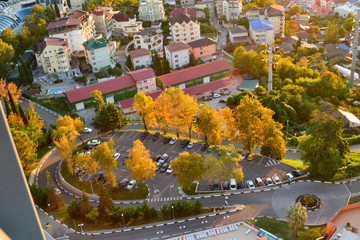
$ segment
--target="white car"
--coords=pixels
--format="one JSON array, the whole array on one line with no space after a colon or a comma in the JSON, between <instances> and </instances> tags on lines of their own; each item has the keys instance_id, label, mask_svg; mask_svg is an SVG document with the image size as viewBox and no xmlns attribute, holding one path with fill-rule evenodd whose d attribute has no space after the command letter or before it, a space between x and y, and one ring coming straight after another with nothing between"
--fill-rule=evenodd
<instances>
[{"instance_id":1,"label":"white car","mask_svg":"<svg viewBox=\"0 0 360 240\"><path fill-rule=\"evenodd\" d=\"M160 163L162 164L167 160L168 156L166 153L162 155L162 156L159 160Z\"/></svg>"},{"instance_id":2,"label":"white car","mask_svg":"<svg viewBox=\"0 0 360 240\"><path fill-rule=\"evenodd\" d=\"M171 167L169 166L167 170L166 171L167 174L172 174L173 171Z\"/></svg>"},{"instance_id":3,"label":"white car","mask_svg":"<svg viewBox=\"0 0 360 240\"><path fill-rule=\"evenodd\" d=\"M89 151L85 151L84 154L89 155L91 155L91 152Z\"/></svg>"},{"instance_id":4,"label":"white car","mask_svg":"<svg viewBox=\"0 0 360 240\"><path fill-rule=\"evenodd\" d=\"M247 180L247 182L246 182L249 189L255 189L256 188L252 180Z\"/></svg>"},{"instance_id":5,"label":"white car","mask_svg":"<svg viewBox=\"0 0 360 240\"><path fill-rule=\"evenodd\" d=\"M133 189L134 188L136 184L136 180L132 180L128 183L127 188L128 189Z\"/></svg>"},{"instance_id":6,"label":"white car","mask_svg":"<svg viewBox=\"0 0 360 240\"><path fill-rule=\"evenodd\" d=\"M213 94L213 98L218 98L222 96L219 94Z\"/></svg>"},{"instance_id":7,"label":"white car","mask_svg":"<svg viewBox=\"0 0 360 240\"><path fill-rule=\"evenodd\" d=\"M61 193L60 189L56 188L54 188L55 194L60 195Z\"/></svg>"},{"instance_id":8,"label":"white car","mask_svg":"<svg viewBox=\"0 0 360 240\"><path fill-rule=\"evenodd\" d=\"M93 130L91 128L85 127L83 130L84 133L92 133Z\"/></svg>"},{"instance_id":9,"label":"white car","mask_svg":"<svg viewBox=\"0 0 360 240\"><path fill-rule=\"evenodd\" d=\"M88 141L87 144L89 145L96 146L101 144L101 141L97 139L93 139L95 140Z\"/></svg>"},{"instance_id":10,"label":"white car","mask_svg":"<svg viewBox=\"0 0 360 240\"><path fill-rule=\"evenodd\" d=\"M290 173L286 173L285 175L287 179L291 181L292 180L294 179L293 175Z\"/></svg>"},{"instance_id":11,"label":"white car","mask_svg":"<svg viewBox=\"0 0 360 240\"><path fill-rule=\"evenodd\" d=\"M276 175L275 174L272 178L274 183L276 184L280 184L281 182L278 176Z\"/></svg>"},{"instance_id":12,"label":"white car","mask_svg":"<svg viewBox=\"0 0 360 240\"><path fill-rule=\"evenodd\" d=\"M228 150L227 153L228 157L229 156L232 154L232 150Z\"/></svg>"},{"instance_id":13,"label":"white car","mask_svg":"<svg viewBox=\"0 0 360 240\"><path fill-rule=\"evenodd\" d=\"M195 146L196 142L192 141L188 144L187 148L190 149L191 149Z\"/></svg>"},{"instance_id":14,"label":"white car","mask_svg":"<svg viewBox=\"0 0 360 240\"><path fill-rule=\"evenodd\" d=\"M271 186L274 185L271 179L272 178L267 178L266 177L265 182L267 186Z\"/></svg>"},{"instance_id":15,"label":"white car","mask_svg":"<svg viewBox=\"0 0 360 240\"><path fill-rule=\"evenodd\" d=\"M177 142L178 138L177 137L173 137L169 143L169 144L173 145Z\"/></svg>"},{"instance_id":16,"label":"white car","mask_svg":"<svg viewBox=\"0 0 360 240\"><path fill-rule=\"evenodd\" d=\"M118 160L120 157L120 153L117 153L117 152L113 154L113 157L116 159L114 160Z\"/></svg>"}]
</instances>

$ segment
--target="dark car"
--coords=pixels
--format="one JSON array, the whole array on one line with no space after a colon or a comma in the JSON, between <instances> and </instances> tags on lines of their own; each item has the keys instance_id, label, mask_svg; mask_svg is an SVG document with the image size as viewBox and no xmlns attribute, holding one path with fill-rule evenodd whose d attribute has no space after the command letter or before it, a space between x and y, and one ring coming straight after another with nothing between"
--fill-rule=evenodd
<instances>
[{"instance_id":1,"label":"dark car","mask_svg":"<svg viewBox=\"0 0 360 240\"><path fill-rule=\"evenodd\" d=\"M102 172L98 172L95 177L94 180L95 182L99 182L104 178L104 174Z\"/></svg>"},{"instance_id":2,"label":"dark car","mask_svg":"<svg viewBox=\"0 0 360 240\"><path fill-rule=\"evenodd\" d=\"M216 191L220 191L220 186L219 182L217 178L214 178L213 181L212 190Z\"/></svg>"},{"instance_id":3,"label":"dark car","mask_svg":"<svg viewBox=\"0 0 360 240\"><path fill-rule=\"evenodd\" d=\"M144 140L149 136L149 132L144 132L140 138L140 140Z\"/></svg>"},{"instance_id":4,"label":"dark car","mask_svg":"<svg viewBox=\"0 0 360 240\"><path fill-rule=\"evenodd\" d=\"M222 182L223 191L224 190L230 190L230 186L229 181L225 180Z\"/></svg>"},{"instance_id":5,"label":"dark car","mask_svg":"<svg viewBox=\"0 0 360 240\"><path fill-rule=\"evenodd\" d=\"M155 155L153 158L154 161L156 162L160 161L158 160L163 156L161 155Z\"/></svg>"},{"instance_id":6,"label":"dark car","mask_svg":"<svg viewBox=\"0 0 360 240\"><path fill-rule=\"evenodd\" d=\"M85 145L83 149L86 150L96 149L96 146L92 145Z\"/></svg>"},{"instance_id":7,"label":"dark car","mask_svg":"<svg viewBox=\"0 0 360 240\"><path fill-rule=\"evenodd\" d=\"M220 101L219 99L219 103L226 103L226 100L225 99L221 99Z\"/></svg>"},{"instance_id":8,"label":"dark car","mask_svg":"<svg viewBox=\"0 0 360 240\"><path fill-rule=\"evenodd\" d=\"M207 144L203 144L202 148L201 146L201 151L206 151L206 149L210 146Z\"/></svg>"},{"instance_id":9,"label":"dark car","mask_svg":"<svg viewBox=\"0 0 360 240\"><path fill-rule=\"evenodd\" d=\"M258 187L264 187L265 185L261 178L256 178L255 181L255 185Z\"/></svg>"},{"instance_id":10,"label":"dark car","mask_svg":"<svg viewBox=\"0 0 360 240\"><path fill-rule=\"evenodd\" d=\"M187 139L185 139L181 142L180 147L182 148L186 148L186 147L189 143L190 141Z\"/></svg>"},{"instance_id":11,"label":"dark car","mask_svg":"<svg viewBox=\"0 0 360 240\"><path fill-rule=\"evenodd\" d=\"M155 142L156 141L160 138L160 133L158 132L156 132L153 137L152 140L153 141Z\"/></svg>"},{"instance_id":12,"label":"dark car","mask_svg":"<svg viewBox=\"0 0 360 240\"><path fill-rule=\"evenodd\" d=\"M129 182L130 181L126 178L122 180L119 182L119 188L126 188L126 187Z\"/></svg>"},{"instance_id":13,"label":"dark car","mask_svg":"<svg viewBox=\"0 0 360 240\"><path fill-rule=\"evenodd\" d=\"M204 101L208 101L213 99L213 97L209 96L205 96L204 99Z\"/></svg>"},{"instance_id":14,"label":"dark car","mask_svg":"<svg viewBox=\"0 0 360 240\"><path fill-rule=\"evenodd\" d=\"M305 174L303 173L299 170L295 170L291 172L294 178L295 176L295 178L298 177L302 176Z\"/></svg>"},{"instance_id":15,"label":"dark car","mask_svg":"<svg viewBox=\"0 0 360 240\"><path fill-rule=\"evenodd\" d=\"M244 189L245 187L242 181L238 181L237 184L237 189Z\"/></svg>"},{"instance_id":16,"label":"dark car","mask_svg":"<svg viewBox=\"0 0 360 240\"><path fill-rule=\"evenodd\" d=\"M173 138L169 137L165 137L163 141L163 144L168 144L171 140Z\"/></svg>"},{"instance_id":17,"label":"dark car","mask_svg":"<svg viewBox=\"0 0 360 240\"><path fill-rule=\"evenodd\" d=\"M162 173L166 172L167 168L168 170L169 165L168 164L164 164L160 169L161 174Z\"/></svg>"}]
</instances>

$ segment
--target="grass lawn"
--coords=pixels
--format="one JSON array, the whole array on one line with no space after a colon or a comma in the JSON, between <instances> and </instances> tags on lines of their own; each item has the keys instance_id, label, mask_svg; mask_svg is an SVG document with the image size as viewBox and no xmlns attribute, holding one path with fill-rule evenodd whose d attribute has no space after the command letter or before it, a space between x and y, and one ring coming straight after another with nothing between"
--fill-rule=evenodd
<instances>
[{"instance_id":1,"label":"grass lawn","mask_svg":"<svg viewBox=\"0 0 360 240\"><path fill-rule=\"evenodd\" d=\"M263 217L259 217L261 218L257 218L254 220L250 220L249 222L254 225L265 230L274 235L285 240L292 240L294 239L293 235L293 231L286 222L281 221L274 219ZM324 235L326 230L326 225L321 225L323 226L314 227L310 227L306 230L303 228L298 229L298 238L296 239L303 240L309 240L316 239Z\"/></svg>"},{"instance_id":2,"label":"grass lawn","mask_svg":"<svg viewBox=\"0 0 360 240\"><path fill-rule=\"evenodd\" d=\"M50 109L62 115L69 114L70 114L70 110L67 105L66 102L66 98L64 97L60 98L42 99L36 99L36 101Z\"/></svg>"},{"instance_id":3,"label":"grass lawn","mask_svg":"<svg viewBox=\"0 0 360 240\"><path fill-rule=\"evenodd\" d=\"M303 161L292 160L286 159L284 159L279 162L281 162L292 166L301 170L302 169L304 168L304 164Z\"/></svg>"},{"instance_id":4,"label":"grass lawn","mask_svg":"<svg viewBox=\"0 0 360 240\"><path fill-rule=\"evenodd\" d=\"M351 197L349 203L350 204L352 204L360 202L360 196L355 196L357 197Z\"/></svg>"},{"instance_id":5,"label":"grass lawn","mask_svg":"<svg viewBox=\"0 0 360 240\"><path fill-rule=\"evenodd\" d=\"M148 194L148 190L145 184L143 183L139 183L136 188L131 190L116 188L107 185L103 185L108 192L113 200L127 200L146 199L146 198ZM61 167L61 171L62 175L67 182L73 186L78 189L83 190L87 193L92 193L90 183L85 181L81 181L76 177L70 174L68 170L66 162L64 160ZM92 184L94 192L94 193L99 195L100 191L100 183L98 184L94 183Z\"/></svg>"}]
</instances>

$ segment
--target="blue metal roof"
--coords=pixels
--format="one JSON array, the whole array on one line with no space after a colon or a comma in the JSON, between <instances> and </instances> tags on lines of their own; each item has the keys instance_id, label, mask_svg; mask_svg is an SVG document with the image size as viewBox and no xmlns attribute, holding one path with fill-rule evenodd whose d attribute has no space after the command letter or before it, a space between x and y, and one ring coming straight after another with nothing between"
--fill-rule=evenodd
<instances>
[{"instance_id":1,"label":"blue metal roof","mask_svg":"<svg viewBox=\"0 0 360 240\"><path fill-rule=\"evenodd\" d=\"M26 16L30 15L31 11L31 7L27 8L25 8L18 11L14 12L14 15L19 19L17 20L22 21L24 20Z\"/></svg>"},{"instance_id":2,"label":"blue metal roof","mask_svg":"<svg viewBox=\"0 0 360 240\"><path fill-rule=\"evenodd\" d=\"M250 19L249 24L254 31L261 31L266 30L273 29L273 27L269 21L267 20L251 20Z\"/></svg>"},{"instance_id":3,"label":"blue metal roof","mask_svg":"<svg viewBox=\"0 0 360 240\"><path fill-rule=\"evenodd\" d=\"M0 1L0 7L3 8L7 7L8 5L8 3L3 1Z\"/></svg>"},{"instance_id":4,"label":"blue metal roof","mask_svg":"<svg viewBox=\"0 0 360 240\"><path fill-rule=\"evenodd\" d=\"M9 16L4 15L0 15L0 34L5 28L10 27L12 31L14 29L18 26L19 26L19 20L16 19Z\"/></svg>"},{"instance_id":5,"label":"blue metal roof","mask_svg":"<svg viewBox=\"0 0 360 240\"><path fill-rule=\"evenodd\" d=\"M342 49L348 51L352 50L351 49L351 48L344 44L339 44L338 43L337 48Z\"/></svg>"}]
</instances>

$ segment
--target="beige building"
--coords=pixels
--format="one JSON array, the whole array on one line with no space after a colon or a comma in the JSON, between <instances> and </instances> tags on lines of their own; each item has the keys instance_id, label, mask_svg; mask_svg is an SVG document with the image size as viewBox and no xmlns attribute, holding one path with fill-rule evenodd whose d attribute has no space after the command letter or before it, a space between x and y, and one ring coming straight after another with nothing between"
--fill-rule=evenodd
<instances>
[{"instance_id":1,"label":"beige building","mask_svg":"<svg viewBox=\"0 0 360 240\"><path fill-rule=\"evenodd\" d=\"M93 17L97 34L102 34L104 38L108 40L112 36L113 20L113 15L112 8L105 9L101 7L97 7L91 14Z\"/></svg>"},{"instance_id":2,"label":"beige building","mask_svg":"<svg viewBox=\"0 0 360 240\"><path fill-rule=\"evenodd\" d=\"M38 50L35 54L37 61L38 66L42 66L44 73L52 73L61 72L65 73L69 72L70 68L69 53L69 47L67 42L68 41L60 38L49 37L44 39L44 41L38 44Z\"/></svg>"},{"instance_id":3,"label":"beige building","mask_svg":"<svg viewBox=\"0 0 360 240\"><path fill-rule=\"evenodd\" d=\"M156 30L152 29L145 29L141 31L135 34L134 33L133 40L135 49L142 48L150 50L154 50L158 52L162 52L163 48L163 35L157 32Z\"/></svg>"},{"instance_id":4,"label":"beige building","mask_svg":"<svg viewBox=\"0 0 360 240\"><path fill-rule=\"evenodd\" d=\"M142 20L146 20L157 21L161 20L165 18L165 13L163 5L161 0L140 0L139 3L139 18Z\"/></svg>"},{"instance_id":5,"label":"beige building","mask_svg":"<svg viewBox=\"0 0 360 240\"><path fill-rule=\"evenodd\" d=\"M181 8L182 11L180 13L171 15L171 29L174 43L175 42L186 42L184 43L190 42L196 40L200 38L200 24L197 20L196 15L196 9L190 9L193 11L188 11L189 8ZM174 10L172 13L175 12Z\"/></svg>"},{"instance_id":6,"label":"beige building","mask_svg":"<svg viewBox=\"0 0 360 240\"><path fill-rule=\"evenodd\" d=\"M219 18L225 18L227 21L232 20L238 20L241 12L242 10L242 0L220 0L216 2L216 6L217 12Z\"/></svg>"},{"instance_id":7,"label":"beige building","mask_svg":"<svg viewBox=\"0 0 360 240\"><path fill-rule=\"evenodd\" d=\"M114 36L118 36L122 33L128 34L131 33L135 33L139 32L144 29L141 21L136 21L136 16L134 15L129 15L124 13L118 12L118 13L113 15L113 29L112 33Z\"/></svg>"}]
</instances>

